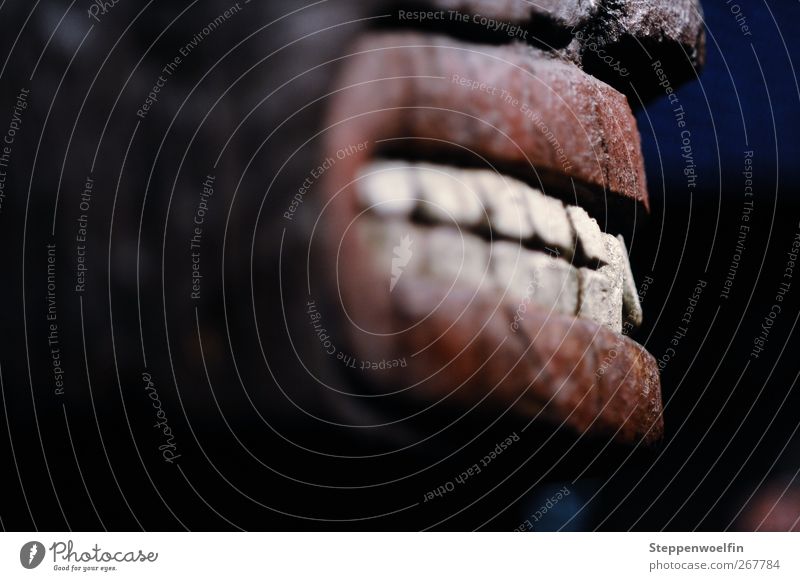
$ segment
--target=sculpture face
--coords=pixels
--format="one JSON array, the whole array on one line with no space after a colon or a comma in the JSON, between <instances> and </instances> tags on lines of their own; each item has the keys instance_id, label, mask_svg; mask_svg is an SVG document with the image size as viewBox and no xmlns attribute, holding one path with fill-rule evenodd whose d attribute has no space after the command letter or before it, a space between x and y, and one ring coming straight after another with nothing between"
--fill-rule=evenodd
<instances>
[{"instance_id":1,"label":"sculpture face","mask_svg":"<svg viewBox=\"0 0 800 581\"><path fill-rule=\"evenodd\" d=\"M673 80L696 64L702 48L698 14L679 16L663 3L622 3L614 15L591 3L558 3L550 10L530 7L526 2L431 1L428 12L397 12L395 25L426 30L372 32L359 38L347 52L330 102L324 142L325 158L315 175L322 176L324 202L316 219L316 256L329 275L308 280L327 286L337 305L341 331L366 382L378 394L401 394L424 405L447 403L467 409L479 403L528 418L541 418L585 432L609 433L624 441L655 440L662 434L659 381L653 357L626 336L641 323L642 314L624 240L648 203L637 127L626 96L583 69L616 81L636 72L636 82L623 85L630 91L652 92L646 70L628 71L614 55L634 40L666 54L689 47L694 57L668 71Z\"/></svg>"},{"instance_id":2,"label":"sculpture face","mask_svg":"<svg viewBox=\"0 0 800 581\"><path fill-rule=\"evenodd\" d=\"M655 440L661 431L659 381L651 356L626 336L642 319L624 246L648 205L637 129L629 105L688 79L703 49L694 1L413 0L413 10L394 2L270 0L250 3L196 46L154 100L148 94L180 52L219 16L220 3L205 2L188 9L154 2L140 18L138 3L120 3L88 32L87 18L52 1L34 11L24 3L7 3L9 26L23 26L25 36L7 65L10 86L31 87L32 97L4 191L28 193L7 197L3 211L10 237L28 250L9 254L13 274L30 262L30 277L3 288L8 306L30 293L13 321L21 340L6 382L36 388L36 406L53 379L44 298L44 249L58 241L59 303L71 422L94 440L98 416L106 438L142 448L135 463L114 455L126 494L134 494L153 465L165 475L149 482L201 519L171 461L180 456L209 499L232 481L291 515L332 518L372 517L412 505L449 470L467 440L482 456L516 432L500 420L564 425L581 434L604 433L625 442ZM76 236L89 169L94 189L85 298L73 294ZM74 476L73 455L50 452L55 431L31 444ZM61 385L42 425L62 426ZM27 431L29 409L10 418ZM264 514L242 504L255 527ZM104 463L90 463L103 482L108 476ZM49 500L53 481L39 482ZM122 510L118 526L133 526Z\"/></svg>"}]
</instances>

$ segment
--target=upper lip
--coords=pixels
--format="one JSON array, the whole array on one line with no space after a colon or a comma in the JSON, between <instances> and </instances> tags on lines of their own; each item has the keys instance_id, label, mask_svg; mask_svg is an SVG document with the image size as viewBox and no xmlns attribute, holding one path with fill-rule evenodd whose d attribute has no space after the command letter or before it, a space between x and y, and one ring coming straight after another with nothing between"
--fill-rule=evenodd
<instances>
[{"instance_id":1,"label":"upper lip","mask_svg":"<svg viewBox=\"0 0 800 581\"><path fill-rule=\"evenodd\" d=\"M348 56L332 111L330 139L337 144L369 141L377 149L403 148L421 156L436 157L450 156L490 165L539 185L550 183L575 197L571 202L581 204L604 221L610 212L648 206L645 178L637 126L625 96L573 65L524 45L478 46L438 35L409 32L365 34ZM413 148L406 142L413 135Z\"/></svg>"}]
</instances>

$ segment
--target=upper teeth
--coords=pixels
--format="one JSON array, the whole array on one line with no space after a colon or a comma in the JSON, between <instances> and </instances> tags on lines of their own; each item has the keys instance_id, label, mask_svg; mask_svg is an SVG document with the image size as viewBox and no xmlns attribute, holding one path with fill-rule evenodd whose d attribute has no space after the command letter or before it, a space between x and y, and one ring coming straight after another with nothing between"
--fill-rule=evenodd
<instances>
[{"instance_id":1,"label":"upper teeth","mask_svg":"<svg viewBox=\"0 0 800 581\"><path fill-rule=\"evenodd\" d=\"M498 290L520 297L527 297L534 302L557 312L585 317L620 332L624 318L637 326L641 321L641 311L623 239L602 232L597 223L581 207L567 205L518 180L484 170L462 169L445 166L396 162L374 162L363 171L358 182L358 200L362 208L389 221L369 222L369 243L380 250L383 257L391 256L392 247L404 230L416 240L414 259L409 266L410 272L436 276L451 284L469 284L477 289L488 282ZM406 223L413 216L440 226L430 229ZM489 244L478 236L499 240Z\"/></svg>"},{"instance_id":2,"label":"upper teeth","mask_svg":"<svg viewBox=\"0 0 800 581\"><path fill-rule=\"evenodd\" d=\"M410 215L416 206L415 193L413 186L403 165L390 163L376 164L360 175L360 196L362 204L381 216L397 216L401 217Z\"/></svg>"},{"instance_id":3,"label":"upper teeth","mask_svg":"<svg viewBox=\"0 0 800 581\"><path fill-rule=\"evenodd\" d=\"M598 262L602 264L608 264L610 260L608 249L608 242L604 239L604 234L600 229L596 221L588 215L584 209L578 206L568 205L566 211L570 221L578 235L578 246L583 257L591 262Z\"/></svg>"},{"instance_id":4,"label":"upper teeth","mask_svg":"<svg viewBox=\"0 0 800 581\"><path fill-rule=\"evenodd\" d=\"M419 212L428 220L439 223L455 222L461 226L469 228L477 228L488 223L488 217L478 192L475 188L467 172L445 171L439 166L419 164L412 177L416 178L419 189L420 202L417 207Z\"/></svg>"},{"instance_id":5,"label":"upper teeth","mask_svg":"<svg viewBox=\"0 0 800 581\"><path fill-rule=\"evenodd\" d=\"M480 172L477 177L489 215L490 225L498 234L515 240L526 241L534 237L535 232L529 216L529 207L524 198L529 192L523 190L524 185L514 180L504 180L501 176L488 172Z\"/></svg>"},{"instance_id":6,"label":"upper teeth","mask_svg":"<svg viewBox=\"0 0 800 581\"><path fill-rule=\"evenodd\" d=\"M559 200L546 196L538 190L529 188L530 194L524 197L528 204L528 213L533 227L539 238L544 244L553 248L559 248L567 254L566 259L571 258L574 240L573 228L563 205Z\"/></svg>"}]
</instances>

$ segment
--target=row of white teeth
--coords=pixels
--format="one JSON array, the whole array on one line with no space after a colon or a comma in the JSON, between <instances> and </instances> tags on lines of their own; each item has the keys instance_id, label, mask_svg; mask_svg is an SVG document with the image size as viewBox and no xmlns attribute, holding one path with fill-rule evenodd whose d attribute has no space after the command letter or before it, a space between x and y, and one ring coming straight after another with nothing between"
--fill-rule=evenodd
<instances>
[{"instance_id":1,"label":"row of white teeth","mask_svg":"<svg viewBox=\"0 0 800 581\"><path fill-rule=\"evenodd\" d=\"M624 240L602 232L597 223L579 206L567 205L518 180L486 170L460 168L422 163L379 161L365 167L356 183L360 208L378 219L365 219L363 229L380 265L390 267L389 279L392 290L401 277L433 276L448 284L466 284L473 288L491 287L520 302L529 301L554 312L584 317L620 333L624 320L639 326L642 314ZM411 223L418 219L425 224Z\"/></svg>"}]
</instances>

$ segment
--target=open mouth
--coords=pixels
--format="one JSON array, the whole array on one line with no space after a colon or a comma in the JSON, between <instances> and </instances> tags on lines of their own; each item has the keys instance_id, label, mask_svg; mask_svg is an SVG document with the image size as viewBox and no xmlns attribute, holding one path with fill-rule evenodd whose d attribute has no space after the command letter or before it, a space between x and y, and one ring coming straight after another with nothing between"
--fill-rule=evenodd
<instances>
[{"instance_id":1,"label":"open mouth","mask_svg":"<svg viewBox=\"0 0 800 581\"><path fill-rule=\"evenodd\" d=\"M331 161L324 180L322 256L334 274L329 284L338 303L339 331L362 362L404 361L402 372L368 364L364 383L377 394L402 394L423 406L444 405L470 409L478 404L571 428L579 433L606 434L621 442L657 441L662 433L660 386L655 359L627 335L642 323L642 313L624 239L648 205L638 130L626 96L584 70L576 59L523 42L478 44L434 31L383 31L359 37L345 61L333 94L325 140Z\"/></svg>"}]
</instances>

